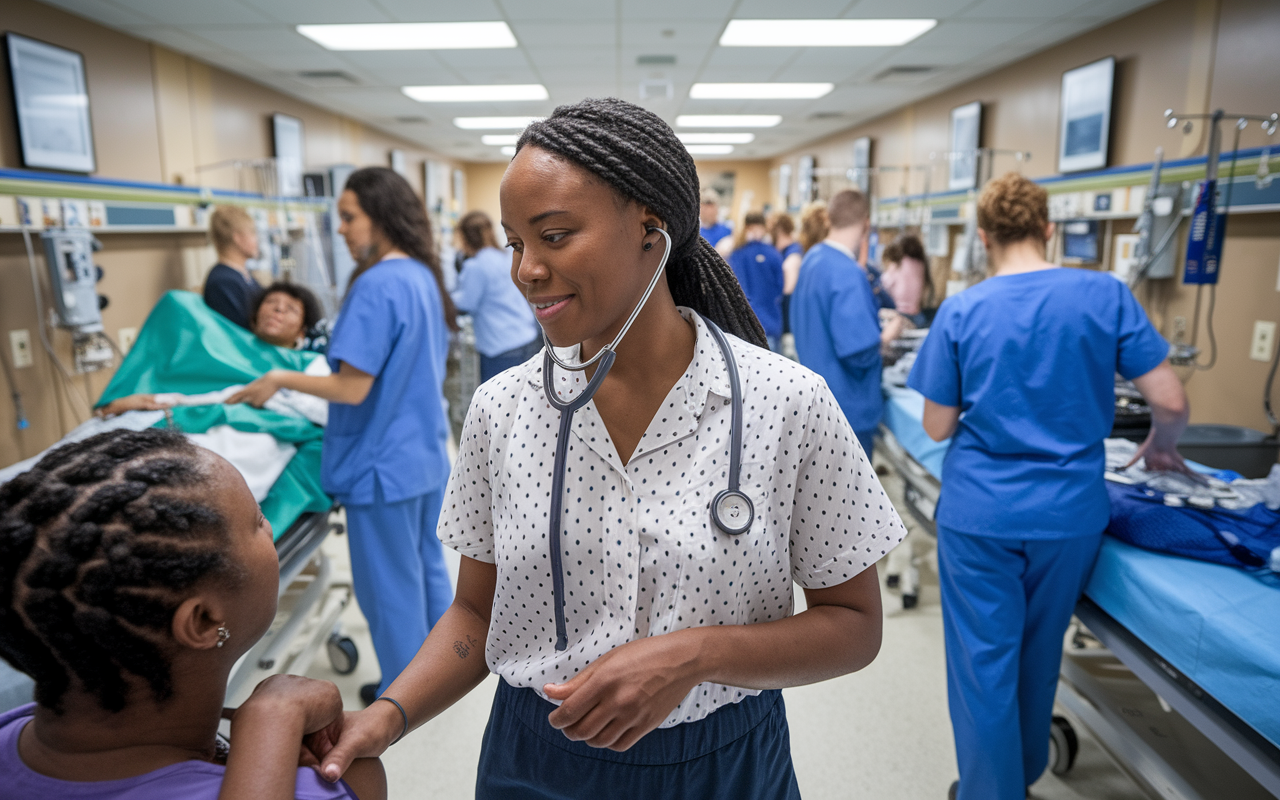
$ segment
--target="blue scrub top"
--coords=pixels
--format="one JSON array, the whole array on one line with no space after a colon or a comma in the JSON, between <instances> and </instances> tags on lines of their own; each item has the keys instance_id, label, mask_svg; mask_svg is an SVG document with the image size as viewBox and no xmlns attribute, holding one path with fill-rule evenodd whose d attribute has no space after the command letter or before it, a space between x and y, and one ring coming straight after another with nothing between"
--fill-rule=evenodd
<instances>
[{"instance_id":1,"label":"blue scrub top","mask_svg":"<svg viewBox=\"0 0 1280 800\"><path fill-rule=\"evenodd\" d=\"M1114 425L1114 375L1132 379L1153 370L1166 358L1168 347L1126 285L1107 274L1069 268L1056 269L992 277L947 300L941 306L908 379L908 385L938 404L961 408L962 415L943 464L941 496L936 514L937 524L973 535L1022 539L1059 539L1102 532L1110 516L1103 475L1105 460L1103 440Z\"/></svg>"},{"instance_id":2,"label":"blue scrub top","mask_svg":"<svg viewBox=\"0 0 1280 800\"><path fill-rule=\"evenodd\" d=\"M790 323L800 361L825 379L854 431L867 431L877 426L882 414L880 332L877 307L866 274L853 258L828 244L819 242L805 254L790 305Z\"/></svg>"},{"instance_id":3,"label":"blue scrub top","mask_svg":"<svg viewBox=\"0 0 1280 800\"><path fill-rule=\"evenodd\" d=\"M784 261L792 255L797 254L803 255L803 250L801 246L798 242L792 242L779 253Z\"/></svg>"},{"instance_id":4,"label":"blue scrub top","mask_svg":"<svg viewBox=\"0 0 1280 800\"><path fill-rule=\"evenodd\" d=\"M440 294L431 271L418 261L406 258L382 261L360 276L352 285L339 314L328 351L329 364L336 374L342 361L376 377L367 398L359 405L331 403L323 444L321 474L323 489L346 504L369 504L374 502L375 479L381 486L384 501L394 503L441 489L449 474L447 447L449 428L442 391L449 341Z\"/></svg>"},{"instance_id":5,"label":"blue scrub top","mask_svg":"<svg viewBox=\"0 0 1280 800\"><path fill-rule=\"evenodd\" d=\"M510 254L493 247L486 247L464 261L452 297L458 309L473 316L476 350L484 356L493 357L524 346L539 338L540 332L536 319L525 297L512 280L512 261Z\"/></svg>"},{"instance_id":6,"label":"blue scrub top","mask_svg":"<svg viewBox=\"0 0 1280 800\"><path fill-rule=\"evenodd\" d=\"M768 336L777 338L782 335L782 320L781 303L783 284L782 257L774 247L762 241L748 242L730 254L728 262L737 278L752 308Z\"/></svg>"},{"instance_id":7,"label":"blue scrub top","mask_svg":"<svg viewBox=\"0 0 1280 800\"><path fill-rule=\"evenodd\" d=\"M727 224L721 223L717 223L709 227L700 227L700 234L714 247L722 240L732 234L732 230Z\"/></svg>"}]
</instances>

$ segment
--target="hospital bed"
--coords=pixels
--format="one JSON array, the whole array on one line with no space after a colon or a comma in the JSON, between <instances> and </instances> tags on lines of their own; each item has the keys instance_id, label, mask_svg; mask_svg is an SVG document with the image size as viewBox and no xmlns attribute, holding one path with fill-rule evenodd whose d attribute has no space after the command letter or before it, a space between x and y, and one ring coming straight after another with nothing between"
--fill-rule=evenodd
<instances>
[{"instance_id":1,"label":"hospital bed","mask_svg":"<svg viewBox=\"0 0 1280 800\"><path fill-rule=\"evenodd\" d=\"M272 410L214 404L175 407L167 411L129 412L106 421L91 419L68 434L58 444L73 442L112 428L170 427L179 430L231 461L243 473L273 528L280 565L280 610L270 631L234 667L227 690L228 705L238 704L264 676L281 672L304 673L322 646L335 670L344 675L354 670L359 656L356 646L338 629L338 619L353 595L349 583L337 579L321 545L329 535L343 532L341 510L321 489L319 476L322 427L281 405ZM169 292L157 303L99 402L142 393L206 394L247 382L273 368L306 370L318 354L293 351L269 345L210 310L199 296L188 292ZM42 454L0 471L0 484L34 465Z\"/></svg>"},{"instance_id":2,"label":"hospital bed","mask_svg":"<svg viewBox=\"0 0 1280 800\"><path fill-rule=\"evenodd\" d=\"M1235 568L1146 551L1104 535L1098 560L1075 615L1063 657L1051 744L1050 767L1059 775L1071 770L1078 745L1077 728L1088 729L1111 758L1149 797L1167 800L1206 800L1280 797L1280 586ZM923 398L913 390L889 386L879 450L904 480L907 511L936 536L933 518L946 443L933 443L922 430ZM904 596L918 584L915 562L899 573ZM1143 433L1129 422L1135 436Z\"/></svg>"}]
</instances>

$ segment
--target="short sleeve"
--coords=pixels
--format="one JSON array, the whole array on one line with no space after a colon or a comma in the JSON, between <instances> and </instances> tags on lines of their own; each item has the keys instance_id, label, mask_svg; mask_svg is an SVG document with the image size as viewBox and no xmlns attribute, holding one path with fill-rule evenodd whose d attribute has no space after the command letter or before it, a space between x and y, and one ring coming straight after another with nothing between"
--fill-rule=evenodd
<instances>
[{"instance_id":1,"label":"short sleeve","mask_svg":"<svg viewBox=\"0 0 1280 800\"><path fill-rule=\"evenodd\" d=\"M834 287L829 324L836 356L843 360L870 352L873 356L879 352L880 342L880 328L870 285L862 276L861 270L857 270L838 286Z\"/></svg>"},{"instance_id":2,"label":"short sleeve","mask_svg":"<svg viewBox=\"0 0 1280 800\"><path fill-rule=\"evenodd\" d=\"M367 273L360 279L367 282L363 286L358 282L342 308L336 330L329 346L328 357L332 365L342 361L368 374L379 376L394 347L401 323L392 292L378 281L380 277Z\"/></svg>"},{"instance_id":3,"label":"short sleeve","mask_svg":"<svg viewBox=\"0 0 1280 800\"><path fill-rule=\"evenodd\" d=\"M1117 346L1117 372L1127 380L1142 376L1161 364L1169 352L1169 345L1150 322L1146 313L1127 286L1119 285L1120 295Z\"/></svg>"},{"instance_id":4,"label":"short sleeve","mask_svg":"<svg viewBox=\"0 0 1280 800\"><path fill-rule=\"evenodd\" d=\"M962 403L960 371L958 353L953 334L954 317L945 301L920 349L907 381L907 386L917 391L933 402L950 407L960 407Z\"/></svg>"},{"instance_id":5,"label":"short sleeve","mask_svg":"<svg viewBox=\"0 0 1280 800\"><path fill-rule=\"evenodd\" d=\"M883 557L906 536L905 527L881 486L868 459L825 382L819 381L812 399L801 442L789 544L792 579L804 589L830 588L848 581Z\"/></svg>"},{"instance_id":6,"label":"short sleeve","mask_svg":"<svg viewBox=\"0 0 1280 800\"><path fill-rule=\"evenodd\" d=\"M482 385L478 391L465 420L460 438L458 454L450 473L438 522L437 534L443 544L465 556L486 563L495 563L493 525L493 496L490 475L490 450L492 417L487 408L491 396Z\"/></svg>"}]
</instances>

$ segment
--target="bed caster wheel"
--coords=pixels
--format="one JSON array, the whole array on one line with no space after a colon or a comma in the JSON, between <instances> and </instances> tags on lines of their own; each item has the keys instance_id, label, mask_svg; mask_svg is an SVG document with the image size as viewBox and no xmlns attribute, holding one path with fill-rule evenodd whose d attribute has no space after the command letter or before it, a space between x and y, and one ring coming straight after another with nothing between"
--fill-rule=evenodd
<instances>
[{"instance_id":1,"label":"bed caster wheel","mask_svg":"<svg viewBox=\"0 0 1280 800\"><path fill-rule=\"evenodd\" d=\"M331 667L340 675L348 675L355 671L359 660L359 655L357 647L353 640L348 637L333 633L328 640L326 646Z\"/></svg>"},{"instance_id":2,"label":"bed caster wheel","mask_svg":"<svg viewBox=\"0 0 1280 800\"><path fill-rule=\"evenodd\" d=\"M1067 773L1073 768L1079 749L1079 744L1077 735L1069 721L1062 716L1053 716L1051 723L1050 738L1049 767L1054 775L1063 775Z\"/></svg>"},{"instance_id":3,"label":"bed caster wheel","mask_svg":"<svg viewBox=\"0 0 1280 800\"><path fill-rule=\"evenodd\" d=\"M919 598L918 594L908 594L904 593L902 596L902 605L904 609L912 609L918 606Z\"/></svg>"},{"instance_id":4,"label":"bed caster wheel","mask_svg":"<svg viewBox=\"0 0 1280 800\"><path fill-rule=\"evenodd\" d=\"M886 586L890 589L897 589L900 584L900 576L896 574L888 574L886 577Z\"/></svg>"}]
</instances>

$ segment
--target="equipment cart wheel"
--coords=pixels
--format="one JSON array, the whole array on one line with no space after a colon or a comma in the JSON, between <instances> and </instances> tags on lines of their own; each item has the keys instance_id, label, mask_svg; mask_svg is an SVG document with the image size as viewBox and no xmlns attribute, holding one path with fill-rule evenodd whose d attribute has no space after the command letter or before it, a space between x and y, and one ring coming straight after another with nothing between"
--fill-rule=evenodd
<instances>
[{"instance_id":1,"label":"equipment cart wheel","mask_svg":"<svg viewBox=\"0 0 1280 800\"><path fill-rule=\"evenodd\" d=\"M326 647L330 663L335 672L341 675L348 675L355 671L359 660L358 648L352 639L334 632L327 641Z\"/></svg>"},{"instance_id":2,"label":"equipment cart wheel","mask_svg":"<svg viewBox=\"0 0 1280 800\"><path fill-rule=\"evenodd\" d=\"M1079 749L1079 744L1077 735L1069 721L1065 717L1055 716L1051 720L1049 762L1050 769L1054 775L1063 775L1067 773L1073 768Z\"/></svg>"}]
</instances>

